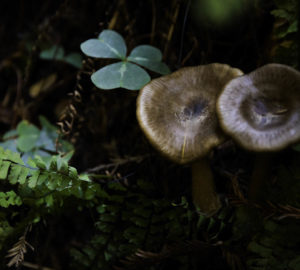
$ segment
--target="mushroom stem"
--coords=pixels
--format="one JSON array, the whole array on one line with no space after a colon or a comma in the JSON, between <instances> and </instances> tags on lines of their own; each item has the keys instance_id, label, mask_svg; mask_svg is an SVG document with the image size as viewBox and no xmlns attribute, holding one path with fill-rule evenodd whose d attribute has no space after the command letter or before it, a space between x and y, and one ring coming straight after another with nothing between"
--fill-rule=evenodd
<instances>
[{"instance_id":1,"label":"mushroom stem","mask_svg":"<svg viewBox=\"0 0 300 270\"><path fill-rule=\"evenodd\" d=\"M253 172L250 181L248 193L249 200L254 201L258 201L262 200L262 196L265 189L265 186L267 182L270 177L273 160L274 155L271 153L267 152L263 153L257 153L255 157L254 164Z\"/></svg>"},{"instance_id":2,"label":"mushroom stem","mask_svg":"<svg viewBox=\"0 0 300 270\"><path fill-rule=\"evenodd\" d=\"M192 193L193 201L194 205L200 209L200 211L204 213L209 216L214 214L220 209L221 205L220 199L215 190L215 186L212 172L209 163L208 159L205 157L192 163Z\"/></svg>"}]
</instances>

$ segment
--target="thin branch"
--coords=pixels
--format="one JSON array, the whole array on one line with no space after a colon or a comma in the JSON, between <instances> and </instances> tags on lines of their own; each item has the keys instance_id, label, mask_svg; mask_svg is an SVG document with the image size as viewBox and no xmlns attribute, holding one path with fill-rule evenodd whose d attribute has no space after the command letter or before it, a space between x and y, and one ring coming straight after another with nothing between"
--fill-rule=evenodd
<instances>
[{"instance_id":1,"label":"thin branch","mask_svg":"<svg viewBox=\"0 0 300 270\"><path fill-rule=\"evenodd\" d=\"M142 162L145 158L149 157L151 155L144 155L142 156L129 157L121 158L117 158L111 159L112 163L104 164L99 165L93 168L88 169L87 172L87 173L91 173L99 171L108 169L113 167L117 167L125 164L135 162L133 163L138 163Z\"/></svg>"}]
</instances>

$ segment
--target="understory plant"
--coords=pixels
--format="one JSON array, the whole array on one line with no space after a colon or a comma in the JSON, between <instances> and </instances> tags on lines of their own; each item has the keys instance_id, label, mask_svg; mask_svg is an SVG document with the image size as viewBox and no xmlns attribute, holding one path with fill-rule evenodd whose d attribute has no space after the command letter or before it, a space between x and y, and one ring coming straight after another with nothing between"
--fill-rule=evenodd
<instances>
[{"instance_id":1,"label":"understory plant","mask_svg":"<svg viewBox=\"0 0 300 270\"><path fill-rule=\"evenodd\" d=\"M122 36L118 33L112 30L103 30L96 39L89 39L81 44L81 50L88 56L96 58L109 58L118 60L118 62L107 65L92 74L91 79L96 86L101 89L106 89L123 88L131 90L137 90L150 81L150 76L141 66L160 74L168 74L170 71L166 64L162 62L162 54L160 50L150 45L139 45L132 50L127 57L127 49L126 44Z\"/></svg>"}]
</instances>

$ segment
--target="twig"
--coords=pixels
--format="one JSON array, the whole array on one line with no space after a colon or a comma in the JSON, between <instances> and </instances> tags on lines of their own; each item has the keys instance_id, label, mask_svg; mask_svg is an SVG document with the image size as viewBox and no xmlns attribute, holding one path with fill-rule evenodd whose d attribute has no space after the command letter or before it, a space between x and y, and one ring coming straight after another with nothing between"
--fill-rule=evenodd
<instances>
[{"instance_id":1,"label":"twig","mask_svg":"<svg viewBox=\"0 0 300 270\"><path fill-rule=\"evenodd\" d=\"M175 11L172 18L172 23L169 29L167 36L167 40L166 45L164 49L164 53L163 54L165 58L167 55L170 43L170 42L172 38L175 27L176 22L179 14L180 6L180 2L178 1L176 1L176 6Z\"/></svg>"},{"instance_id":2,"label":"twig","mask_svg":"<svg viewBox=\"0 0 300 270\"><path fill-rule=\"evenodd\" d=\"M124 159L120 158L110 159L113 161L112 163L104 164L99 165L93 168L87 170L88 173L91 173L114 167L118 167L118 166L133 162L138 163L139 163L145 159L146 158L150 156L151 155L142 155L144 156L126 157Z\"/></svg>"}]
</instances>

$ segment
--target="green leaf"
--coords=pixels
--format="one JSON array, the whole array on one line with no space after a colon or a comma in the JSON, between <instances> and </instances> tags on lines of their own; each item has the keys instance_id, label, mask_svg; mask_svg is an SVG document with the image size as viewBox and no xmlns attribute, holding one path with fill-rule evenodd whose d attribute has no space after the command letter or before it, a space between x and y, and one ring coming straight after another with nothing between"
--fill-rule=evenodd
<instances>
[{"instance_id":1,"label":"green leaf","mask_svg":"<svg viewBox=\"0 0 300 270\"><path fill-rule=\"evenodd\" d=\"M78 176L77 169L73 167L69 167L69 173L68 173L71 179L77 179Z\"/></svg>"},{"instance_id":2,"label":"green leaf","mask_svg":"<svg viewBox=\"0 0 300 270\"><path fill-rule=\"evenodd\" d=\"M18 152L17 147L17 140L15 139L10 139L3 142L0 142L0 147L5 148L3 149L8 149L14 152Z\"/></svg>"},{"instance_id":3,"label":"green leaf","mask_svg":"<svg viewBox=\"0 0 300 270\"><path fill-rule=\"evenodd\" d=\"M69 168L68 165L67 161L60 157L58 157L57 162L57 167L58 171L63 173L64 174L68 175Z\"/></svg>"},{"instance_id":4,"label":"green leaf","mask_svg":"<svg viewBox=\"0 0 300 270\"><path fill-rule=\"evenodd\" d=\"M58 60L62 60L64 56L64 49L60 46L55 45L50 48L42 51L41 50L40 57L41 59L50 60L54 60L54 59Z\"/></svg>"},{"instance_id":5,"label":"green leaf","mask_svg":"<svg viewBox=\"0 0 300 270\"><path fill-rule=\"evenodd\" d=\"M82 66L82 56L78 53L71 53L65 56L65 54L64 49L60 46L55 45L50 48L46 50L43 50L40 54L40 58L46 60L56 60L63 61L77 68L81 68Z\"/></svg>"},{"instance_id":6,"label":"green leaf","mask_svg":"<svg viewBox=\"0 0 300 270\"><path fill-rule=\"evenodd\" d=\"M14 128L13 130L10 130L5 133L2 138L4 140L11 139L9 138L15 137L19 134L17 132Z\"/></svg>"},{"instance_id":7,"label":"green leaf","mask_svg":"<svg viewBox=\"0 0 300 270\"><path fill-rule=\"evenodd\" d=\"M135 47L131 52L128 58L135 59L140 59L138 58L154 61L161 61L162 59L162 54L160 50L152 46L148 45L142 45Z\"/></svg>"},{"instance_id":8,"label":"green leaf","mask_svg":"<svg viewBox=\"0 0 300 270\"><path fill-rule=\"evenodd\" d=\"M0 206L6 208L11 205L18 205L18 206L22 204L22 201L20 197L12 190L10 191L4 192L0 192ZM0 233L1 235L1 231L0 229ZM1 226L0 228L1 230Z\"/></svg>"},{"instance_id":9,"label":"green leaf","mask_svg":"<svg viewBox=\"0 0 300 270\"><path fill-rule=\"evenodd\" d=\"M161 62L162 58L162 55L160 50L152 46L148 45L140 45L133 49L128 58L127 57L128 61L131 61L147 68L153 71L164 75L170 73L170 70L167 65Z\"/></svg>"},{"instance_id":10,"label":"green leaf","mask_svg":"<svg viewBox=\"0 0 300 270\"><path fill-rule=\"evenodd\" d=\"M48 133L52 134L51 138L52 137L57 138L57 134L58 128L50 123L43 115L40 115L39 118L40 123L43 129L45 129L47 132Z\"/></svg>"},{"instance_id":11,"label":"green leaf","mask_svg":"<svg viewBox=\"0 0 300 270\"><path fill-rule=\"evenodd\" d=\"M35 188L37 184L38 179L40 175L40 171L38 169L37 171L33 171L31 176L29 177L28 186L31 188Z\"/></svg>"},{"instance_id":12,"label":"green leaf","mask_svg":"<svg viewBox=\"0 0 300 270\"><path fill-rule=\"evenodd\" d=\"M288 28L287 31L287 33L294 33L298 31L298 21L295 20Z\"/></svg>"},{"instance_id":13,"label":"green leaf","mask_svg":"<svg viewBox=\"0 0 300 270\"><path fill-rule=\"evenodd\" d=\"M58 167L57 160L58 160L58 156L52 156L51 159L49 169L53 171L57 171Z\"/></svg>"},{"instance_id":14,"label":"green leaf","mask_svg":"<svg viewBox=\"0 0 300 270\"><path fill-rule=\"evenodd\" d=\"M24 165L24 163L20 156L20 154L16 152L11 151L10 149L7 149L4 151L4 155L7 157L5 158L15 163L20 163L18 164Z\"/></svg>"},{"instance_id":15,"label":"green leaf","mask_svg":"<svg viewBox=\"0 0 300 270\"><path fill-rule=\"evenodd\" d=\"M51 194L49 196L48 194L45 198L46 205L49 207L53 206L53 201L54 203L53 196Z\"/></svg>"},{"instance_id":16,"label":"green leaf","mask_svg":"<svg viewBox=\"0 0 300 270\"><path fill-rule=\"evenodd\" d=\"M287 19L289 20L291 16L291 14L285 10L283 9L274 9L276 10L272 10L271 13L273 15L276 17Z\"/></svg>"},{"instance_id":17,"label":"green leaf","mask_svg":"<svg viewBox=\"0 0 300 270\"><path fill-rule=\"evenodd\" d=\"M29 172L29 168L25 167L22 167L22 169L18 179L18 181L20 184L24 184L25 183Z\"/></svg>"},{"instance_id":18,"label":"green leaf","mask_svg":"<svg viewBox=\"0 0 300 270\"><path fill-rule=\"evenodd\" d=\"M38 178L37 181L36 185L42 185L48 178L48 173L41 173ZM34 179L31 180L34 181ZM32 185L34 185L33 182Z\"/></svg>"},{"instance_id":19,"label":"green leaf","mask_svg":"<svg viewBox=\"0 0 300 270\"><path fill-rule=\"evenodd\" d=\"M82 43L81 43L80 47L83 52L87 55L91 57L104 58L111 58L124 59L126 56L126 52L127 50L125 42L122 36L116 32L112 30L105 30L100 33L98 39L90 39Z\"/></svg>"},{"instance_id":20,"label":"green leaf","mask_svg":"<svg viewBox=\"0 0 300 270\"><path fill-rule=\"evenodd\" d=\"M6 179L7 177L8 172L11 162L7 161L0 160L0 179Z\"/></svg>"},{"instance_id":21,"label":"green leaf","mask_svg":"<svg viewBox=\"0 0 300 270\"><path fill-rule=\"evenodd\" d=\"M139 67L135 65L125 61L123 61L106 66L94 73L91 77L92 81L98 88L105 89L110 89L119 88L119 87L131 90L137 90L144 86L144 85L150 81L150 77L146 71Z\"/></svg>"},{"instance_id":22,"label":"green leaf","mask_svg":"<svg viewBox=\"0 0 300 270\"><path fill-rule=\"evenodd\" d=\"M9 175L9 182L12 184L16 184L18 182L18 178L21 172L22 168L21 166L15 165L16 166L11 166L10 172Z\"/></svg>"},{"instance_id":23,"label":"green leaf","mask_svg":"<svg viewBox=\"0 0 300 270\"><path fill-rule=\"evenodd\" d=\"M35 163L36 167L43 170L47 169L47 167L45 161L39 156L37 156L31 161Z\"/></svg>"},{"instance_id":24,"label":"green leaf","mask_svg":"<svg viewBox=\"0 0 300 270\"><path fill-rule=\"evenodd\" d=\"M170 69L169 68L165 63L156 61L152 61L147 59L141 59L141 58L133 60L131 58L127 59L138 64L150 70L160 74L165 75L170 73Z\"/></svg>"},{"instance_id":25,"label":"green leaf","mask_svg":"<svg viewBox=\"0 0 300 270\"><path fill-rule=\"evenodd\" d=\"M69 54L64 57L64 61L75 67L79 69L82 67L82 56L78 53L71 53Z\"/></svg>"},{"instance_id":26,"label":"green leaf","mask_svg":"<svg viewBox=\"0 0 300 270\"><path fill-rule=\"evenodd\" d=\"M17 129L19 136L17 143L17 147L23 152L27 152L31 150L36 146L36 142L37 142L40 135L40 131L37 127L33 126L35 125L29 124L25 119L18 124Z\"/></svg>"}]
</instances>

